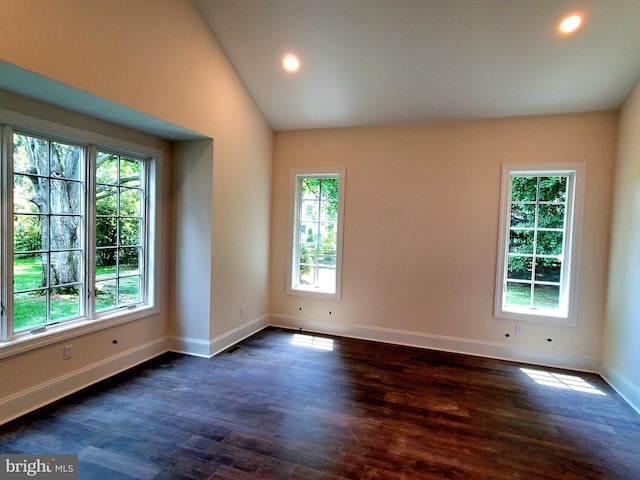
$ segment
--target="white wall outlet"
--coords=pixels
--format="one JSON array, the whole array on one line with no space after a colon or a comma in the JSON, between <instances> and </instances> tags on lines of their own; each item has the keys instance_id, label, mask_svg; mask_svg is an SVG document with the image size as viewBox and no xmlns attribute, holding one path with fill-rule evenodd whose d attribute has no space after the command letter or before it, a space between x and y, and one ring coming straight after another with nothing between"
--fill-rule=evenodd
<instances>
[{"instance_id":1,"label":"white wall outlet","mask_svg":"<svg viewBox=\"0 0 640 480\"><path fill-rule=\"evenodd\" d=\"M516 325L515 328L515 335L519 336L523 335L523 330L524 332L523 326L519 325Z\"/></svg>"},{"instance_id":2,"label":"white wall outlet","mask_svg":"<svg viewBox=\"0 0 640 480\"><path fill-rule=\"evenodd\" d=\"M70 359L73 357L73 346L71 345L66 345L65 347L64 345L63 357L65 360Z\"/></svg>"}]
</instances>

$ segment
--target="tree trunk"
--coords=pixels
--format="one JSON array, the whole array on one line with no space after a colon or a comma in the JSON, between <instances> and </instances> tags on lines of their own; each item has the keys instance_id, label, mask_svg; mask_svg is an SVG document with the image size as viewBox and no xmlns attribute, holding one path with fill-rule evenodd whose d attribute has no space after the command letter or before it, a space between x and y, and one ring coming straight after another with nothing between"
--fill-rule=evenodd
<instances>
[{"instance_id":1,"label":"tree trunk","mask_svg":"<svg viewBox=\"0 0 640 480\"><path fill-rule=\"evenodd\" d=\"M35 195L29 200L37 206L39 213L43 215L42 228L42 251L51 251L47 262L47 253L42 253L43 281L42 287L73 284L79 281L79 253L69 250L79 246L80 220L81 182L65 179L79 179L80 167L80 149L73 147L68 148L64 145L33 137L24 137L27 141L27 150L31 167L30 173L35 175L29 177L34 187ZM67 288L75 291L75 284Z\"/></svg>"}]
</instances>

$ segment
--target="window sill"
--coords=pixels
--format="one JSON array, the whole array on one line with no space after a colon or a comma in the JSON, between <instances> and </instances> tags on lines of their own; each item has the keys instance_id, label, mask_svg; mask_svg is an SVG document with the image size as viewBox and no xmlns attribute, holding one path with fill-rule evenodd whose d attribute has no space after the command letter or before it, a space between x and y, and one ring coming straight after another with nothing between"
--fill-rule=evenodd
<instances>
[{"instance_id":1,"label":"window sill","mask_svg":"<svg viewBox=\"0 0 640 480\"><path fill-rule=\"evenodd\" d=\"M555 312L543 309L535 309L524 308L520 309L501 309L495 312L494 317L500 319L513 320L521 322L526 322L564 326L576 326L575 318L563 312L555 313Z\"/></svg>"},{"instance_id":2,"label":"window sill","mask_svg":"<svg viewBox=\"0 0 640 480\"><path fill-rule=\"evenodd\" d=\"M341 296L339 292L327 292L311 287L309 289L305 289L299 288L295 289L289 288L286 293L287 295L296 296L318 298L330 300L340 300Z\"/></svg>"},{"instance_id":3,"label":"window sill","mask_svg":"<svg viewBox=\"0 0 640 480\"><path fill-rule=\"evenodd\" d=\"M0 342L0 359L9 357L48 346L71 339L151 316L159 313L159 308L151 306L142 306L133 311L124 314L119 311L112 313L98 319L92 320L85 319L51 327L46 331L35 334L23 334L14 339L4 342Z\"/></svg>"}]
</instances>

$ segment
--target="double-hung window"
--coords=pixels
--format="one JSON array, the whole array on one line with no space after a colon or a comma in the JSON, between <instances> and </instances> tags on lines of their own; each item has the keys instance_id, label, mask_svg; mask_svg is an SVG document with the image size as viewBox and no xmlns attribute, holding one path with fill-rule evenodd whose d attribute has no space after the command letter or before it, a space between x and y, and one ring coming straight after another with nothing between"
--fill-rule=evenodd
<instances>
[{"instance_id":1,"label":"double-hung window","mask_svg":"<svg viewBox=\"0 0 640 480\"><path fill-rule=\"evenodd\" d=\"M287 282L287 292L291 294L316 295L328 298L341 298L341 280L344 186L345 182L345 168L322 171L298 171L292 173L293 211L291 252Z\"/></svg>"},{"instance_id":2,"label":"double-hung window","mask_svg":"<svg viewBox=\"0 0 640 480\"><path fill-rule=\"evenodd\" d=\"M584 170L582 165L565 165L556 167L524 168L520 166L504 166L503 171L500 239L498 260L495 311L496 317L520 320L529 320L571 325L576 323L577 265Z\"/></svg>"},{"instance_id":3,"label":"double-hung window","mask_svg":"<svg viewBox=\"0 0 640 480\"><path fill-rule=\"evenodd\" d=\"M149 183L155 160L150 156L101 146L80 140L69 141L63 137L4 126L2 138L2 180L3 202L0 217L2 225L2 261L0 267L2 291L2 333L0 342L8 342L29 337L53 328L82 325L95 320L114 318L142 307L153 307L153 283L149 266L153 256L153 225Z\"/></svg>"}]
</instances>

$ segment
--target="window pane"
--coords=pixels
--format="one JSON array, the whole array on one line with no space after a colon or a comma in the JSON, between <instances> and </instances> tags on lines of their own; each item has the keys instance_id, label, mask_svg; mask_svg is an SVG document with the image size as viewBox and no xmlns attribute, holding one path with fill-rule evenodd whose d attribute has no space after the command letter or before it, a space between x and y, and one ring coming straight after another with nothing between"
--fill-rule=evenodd
<instances>
[{"instance_id":1,"label":"window pane","mask_svg":"<svg viewBox=\"0 0 640 480\"><path fill-rule=\"evenodd\" d=\"M301 202L300 215L300 220L303 222L316 222L319 220L318 215L318 200L304 200Z\"/></svg>"},{"instance_id":2,"label":"window pane","mask_svg":"<svg viewBox=\"0 0 640 480\"><path fill-rule=\"evenodd\" d=\"M36 158L40 158L40 162L47 166L47 171L44 175L48 174L48 141L41 139L37 139L19 134L13 134L13 168L14 172L26 173L31 172ZM31 145L33 142L33 148Z\"/></svg>"},{"instance_id":3,"label":"window pane","mask_svg":"<svg viewBox=\"0 0 640 480\"><path fill-rule=\"evenodd\" d=\"M537 177L526 177L514 177L512 180L512 189L511 200L514 202L531 202L536 201Z\"/></svg>"},{"instance_id":4,"label":"window pane","mask_svg":"<svg viewBox=\"0 0 640 480\"><path fill-rule=\"evenodd\" d=\"M321 185L322 194L321 196L323 200L336 201L338 194L339 178L325 178L321 180Z\"/></svg>"},{"instance_id":5,"label":"window pane","mask_svg":"<svg viewBox=\"0 0 640 480\"><path fill-rule=\"evenodd\" d=\"M121 162L120 169L120 175L119 184L124 186L131 187L137 187L141 185L141 161L127 158L123 158Z\"/></svg>"},{"instance_id":6,"label":"window pane","mask_svg":"<svg viewBox=\"0 0 640 480\"><path fill-rule=\"evenodd\" d=\"M531 301L531 285L529 284L507 282L506 295L506 299L505 301L507 305L529 306Z\"/></svg>"},{"instance_id":7,"label":"window pane","mask_svg":"<svg viewBox=\"0 0 640 480\"><path fill-rule=\"evenodd\" d=\"M511 213L511 227L516 227L525 228L523 227L531 228L535 226L535 204L512 204Z\"/></svg>"},{"instance_id":8,"label":"window pane","mask_svg":"<svg viewBox=\"0 0 640 480\"><path fill-rule=\"evenodd\" d=\"M95 305L96 311L100 311L117 307L116 298L116 280L110 280L108 281L102 281L96 282L95 301Z\"/></svg>"},{"instance_id":9,"label":"window pane","mask_svg":"<svg viewBox=\"0 0 640 480\"><path fill-rule=\"evenodd\" d=\"M125 305L135 303L140 301L140 281L138 275L133 277L125 277L120 279L119 286L119 305Z\"/></svg>"},{"instance_id":10,"label":"window pane","mask_svg":"<svg viewBox=\"0 0 640 480\"><path fill-rule=\"evenodd\" d=\"M537 281L550 282L560 282L561 278L561 263L558 259L538 258L536 261L536 272L535 276Z\"/></svg>"},{"instance_id":11,"label":"window pane","mask_svg":"<svg viewBox=\"0 0 640 480\"><path fill-rule=\"evenodd\" d=\"M47 316L47 297L45 291L36 291L38 292L18 293L14 295L14 331L18 332L22 330L28 330L46 324Z\"/></svg>"},{"instance_id":12,"label":"window pane","mask_svg":"<svg viewBox=\"0 0 640 480\"><path fill-rule=\"evenodd\" d=\"M318 264L323 267L328 267L335 268L336 262L336 253L334 248L330 247L322 250L318 257Z\"/></svg>"},{"instance_id":13,"label":"window pane","mask_svg":"<svg viewBox=\"0 0 640 480\"><path fill-rule=\"evenodd\" d=\"M66 252L54 252L50 253L50 286L77 284L80 280L81 258L80 252L76 251L70 251Z\"/></svg>"},{"instance_id":14,"label":"window pane","mask_svg":"<svg viewBox=\"0 0 640 480\"><path fill-rule=\"evenodd\" d=\"M117 246L117 219L112 217L108 218L100 217L96 219L96 247Z\"/></svg>"},{"instance_id":15,"label":"window pane","mask_svg":"<svg viewBox=\"0 0 640 480\"><path fill-rule=\"evenodd\" d=\"M335 284L336 280L334 268L318 268L316 283L322 291L335 291Z\"/></svg>"},{"instance_id":16,"label":"window pane","mask_svg":"<svg viewBox=\"0 0 640 480\"><path fill-rule=\"evenodd\" d=\"M51 142L51 146L50 173L51 177L73 179L79 180L81 177L81 171L82 149L79 147L55 142Z\"/></svg>"},{"instance_id":17,"label":"window pane","mask_svg":"<svg viewBox=\"0 0 640 480\"><path fill-rule=\"evenodd\" d=\"M121 248L119 251L120 258L119 259L119 274L122 275L128 274L139 273L139 266L141 250L138 248Z\"/></svg>"},{"instance_id":18,"label":"window pane","mask_svg":"<svg viewBox=\"0 0 640 480\"><path fill-rule=\"evenodd\" d=\"M553 176L551 177L540 177L540 201L562 202L566 201L567 179L568 177Z\"/></svg>"},{"instance_id":19,"label":"window pane","mask_svg":"<svg viewBox=\"0 0 640 480\"><path fill-rule=\"evenodd\" d=\"M78 216L57 216L53 215L49 217L50 225L50 248L53 250L60 250L81 248L81 231L82 217Z\"/></svg>"},{"instance_id":20,"label":"window pane","mask_svg":"<svg viewBox=\"0 0 640 480\"><path fill-rule=\"evenodd\" d=\"M14 252L33 251L47 249L46 236L44 245L42 242L42 222L48 219L40 215L14 215Z\"/></svg>"},{"instance_id":21,"label":"window pane","mask_svg":"<svg viewBox=\"0 0 640 480\"><path fill-rule=\"evenodd\" d=\"M117 216L117 188L103 185L98 185L96 195L96 214L106 216Z\"/></svg>"},{"instance_id":22,"label":"window pane","mask_svg":"<svg viewBox=\"0 0 640 480\"><path fill-rule=\"evenodd\" d=\"M49 182L47 178L38 177L30 175L14 175L14 186L13 190L14 198L14 212L19 213L48 213L49 186Z\"/></svg>"},{"instance_id":23,"label":"window pane","mask_svg":"<svg viewBox=\"0 0 640 480\"><path fill-rule=\"evenodd\" d=\"M19 291L35 289L48 286L45 275L46 270L43 266L43 261L46 266L47 254L31 255L32 254L21 255L14 255L14 291Z\"/></svg>"},{"instance_id":24,"label":"window pane","mask_svg":"<svg viewBox=\"0 0 640 480\"><path fill-rule=\"evenodd\" d=\"M299 272L298 283L301 285L313 285L314 281L315 267L311 264L301 262L299 266Z\"/></svg>"},{"instance_id":25,"label":"window pane","mask_svg":"<svg viewBox=\"0 0 640 480\"><path fill-rule=\"evenodd\" d=\"M543 204L539 206L538 228L564 228L565 205L561 204Z\"/></svg>"},{"instance_id":26,"label":"window pane","mask_svg":"<svg viewBox=\"0 0 640 480\"><path fill-rule=\"evenodd\" d=\"M52 179L50 182L50 209L51 213L81 214L81 200L82 194L81 183L74 181L60 180Z\"/></svg>"},{"instance_id":27,"label":"window pane","mask_svg":"<svg viewBox=\"0 0 640 480\"><path fill-rule=\"evenodd\" d=\"M532 280L532 271L533 259L530 257L513 256L509 256L508 261L508 268L507 277L511 279Z\"/></svg>"},{"instance_id":28,"label":"window pane","mask_svg":"<svg viewBox=\"0 0 640 480\"><path fill-rule=\"evenodd\" d=\"M117 273L117 249L113 248L106 249L101 249L96 251L96 279L114 278Z\"/></svg>"},{"instance_id":29,"label":"window pane","mask_svg":"<svg viewBox=\"0 0 640 480\"><path fill-rule=\"evenodd\" d=\"M102 152L98 152L96 164L96 182L99 184L104 184L117 185L118 171L118 156Z\"/></svg>"},{"instance_id":30,"label":"window pane","mask_svg":"<svg viewBox=\"0 0 640 480\"><path fill-rule=\"evenodd\" d=\"M120 216L140 216L141 208L141 199L140 190L134 189L122 189L120 196Z\"/></svg>"},{"instance_id":31,"label":"window pane","mask_svg":"<svg viewBox=\"0 0 640 480\"><path fill-rule=\"evenodd\" d=\"M509 233L510 237L509 246L509 253L533 254L534 238L534 231L512 230Z\"/></svg>"},{"instance_id":32,"label":"window pane","mask_svg":"<svg viewBox=\"0 0 640 480\"><path fill-rule=\"evenodd\" d=\"M560 290L560 286L540 285L534 285L534 306L540 308L551 308L555 309L559 308Z\"/></svg>"},{"instance_id":33,"label":"window pane","mask_svg":"<svg viewBox=\"0 0 640 480\"><path fill-rule=\"evenodd\" d=\"M311 198L315 199L319 198L319 179L315 178L301 178L302 194L302 198Z\"/></svg>"},{"instance_id":34,"label":"window pane","mask_svg":"<svg viewBox=\"0 0 640 480\"><path fill-rule=\"evenodd\" d=\"M60 288L53 288L51 291L51 308L50 321L53 322L80 316L80 295L78 289Z\"/></svg>"},{"instance_id":35,"label":"window pane","mask_svg":"<svg viewBox=\"0 0 640 480\"><path fill-rule=\"evenodd\" d=\"M140 245L140 219L120 219L120 245Z\"/></svg>"},{"instance_id":36,"label":"window pane","mask_svg":"<svg viewBox=\"0 0 640 480\"><path fill-rule=\"evenodd\" d=\"M557 232L539 231L537 239L537 246L536 253L540 255L561 255L563 248L563 232Z\"/></svg>"}]
</instances>

